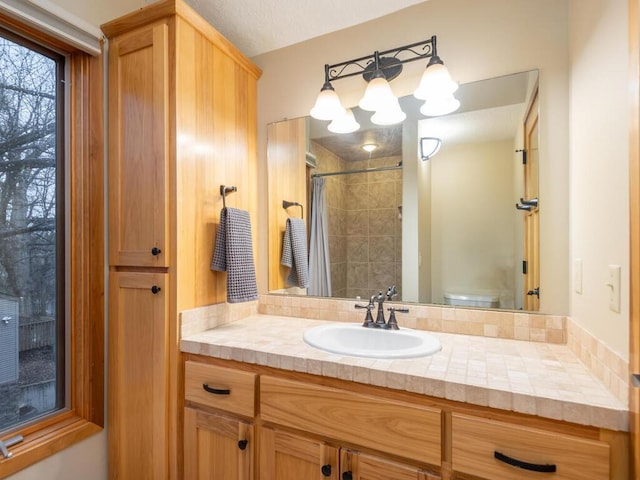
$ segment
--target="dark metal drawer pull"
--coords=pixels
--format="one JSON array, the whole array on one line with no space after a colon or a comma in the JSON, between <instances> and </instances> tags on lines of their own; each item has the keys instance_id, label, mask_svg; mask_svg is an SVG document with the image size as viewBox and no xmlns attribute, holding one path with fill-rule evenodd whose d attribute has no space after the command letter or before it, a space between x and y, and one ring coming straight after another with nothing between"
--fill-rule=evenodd
<instances>
[{"instance_id":1,"label":"dark metal drawer pull","mask_svg":"<svg viewBox=\"0 0 640 480\"><path fill-rule=\"evenodd\" d=\"M248 442L248 440L244 439L246 440L239 440L238 443L238 448L241 450L245 450L247 446Z\"/></svg>"},{"instance_id":2,"label":"dark metal drawer pull","mask_svg":"<svg viewBox=\"0 0 640 480\"><path fill-rule=\"evenodd\" d=\"M228 395L232 392L231 391L230 389L218 389L210 387L208 387L210 386L206 383L202 385L204 390L210 393L217 395Z\"/></svg>"},{"instance_id":3,"label":"dark metal drawer pull","mask_svg":"<svg viewBox=\"0 0 640 480\"><path fill-rule=\"evenodd\" d=\"M518 460L505 455L497 451L494 451L494 457L498 460L508 464L515 467L530 471L544 473L553 473L557 471L556 464L545 464L545 465L529 463Z\"/></svg>"}]
</instances>

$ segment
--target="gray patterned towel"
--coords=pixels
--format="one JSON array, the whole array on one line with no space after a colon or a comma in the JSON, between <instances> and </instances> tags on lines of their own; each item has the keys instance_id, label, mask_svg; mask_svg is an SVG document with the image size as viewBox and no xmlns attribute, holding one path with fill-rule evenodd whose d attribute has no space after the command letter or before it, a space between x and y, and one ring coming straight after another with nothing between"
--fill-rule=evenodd
<instances>
[{"instance_id":1,"label":"gray patterned towel","mask_svg":"<svg viewBox=\"0 0 640 480\"><path fill-rule=\"evenodd\" d=\"M227 272L227 302L234 303L256 300L258 297L251 231L249 212L233 208L227 207L222 209L220 216L220 222L215 241L211 269L216 271Z\"/></svg>"},{"instance_id":2,"label":"gray patterned towel","mask_svg":"<svg viewBox=\"0 0 640 480\"><path fill-rule=\"evenodd\" d=\"M289 274L287 278L287 283L294 286L305 288L309 286L308 258L307 251L306 225L304 220L296 218L287 218L286 227L283 242L283 246L281 264L290 268Z\"/></svg>"}]
</instances>

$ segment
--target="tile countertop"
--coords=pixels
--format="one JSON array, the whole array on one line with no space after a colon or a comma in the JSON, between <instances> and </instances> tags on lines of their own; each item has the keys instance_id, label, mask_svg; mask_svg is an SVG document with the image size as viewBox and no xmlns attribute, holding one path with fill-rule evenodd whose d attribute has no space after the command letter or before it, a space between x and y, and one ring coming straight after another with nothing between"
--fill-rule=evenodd
<instances>
[{"instance_id":1,"label":"tile countertop","mask_svg":"<svg viewBox=\"0 0 640 480\"><path fill-rule=\"evenodd\" d=\"M344 356L329 353L307 345L302 338L304 330L328 322L291 317L267 315L252 315L237 321L182 338L180 346L183 352L239 361L413 392L446 399L614 430L628 431L628 408L603 386L565 345L552 344L433 332L429 332L441 341L442 349L439 353L426 357L390 360Z\"/></svg>"}]
</instances>

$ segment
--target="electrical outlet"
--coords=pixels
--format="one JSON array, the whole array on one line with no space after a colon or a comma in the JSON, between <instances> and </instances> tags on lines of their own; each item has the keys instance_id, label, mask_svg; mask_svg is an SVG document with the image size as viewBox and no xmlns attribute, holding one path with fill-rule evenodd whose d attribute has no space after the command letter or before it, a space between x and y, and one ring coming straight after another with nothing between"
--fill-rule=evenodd
<instances>
[{"instance_id":1,"label":"electrical outlet","mask_svg":"<svg viewBox=\"0 0 640 480\"><path fill-rule=\"evenodd\" d=\"M617 265L608 265L608 279L606 284L609 289L609 309L615 312L620 312L620 302L621 304L620 294L621 267Z\"/></svg>"}]
</instances>

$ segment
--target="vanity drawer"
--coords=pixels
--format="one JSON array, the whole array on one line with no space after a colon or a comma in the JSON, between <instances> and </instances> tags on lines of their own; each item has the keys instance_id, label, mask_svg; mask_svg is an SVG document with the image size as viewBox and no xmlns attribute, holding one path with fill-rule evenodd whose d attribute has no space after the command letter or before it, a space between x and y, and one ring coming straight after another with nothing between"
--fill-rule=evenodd
<instances>
[{"instance_id":1,"label":"vanity drawer","mask_svg":"<svg viewBox=\"0 0 640 480\"><path fill-rule=\"evenodd\" d=\"M187 360L185 364L185 400L246 416L252 418L255 414L255 396L256 374Z\"/></svg>"},{"instance_id":2,"label":"vanity drawer","mask_svg":"<svg viewBox=\"0 0 640 480\"><path fill-rule=\"evenodd\" d=\"M495 480L547 479L552 480L609 480L609 445L601 442L548 431L454 413L452 417L452 464L454 471L471 474L475 476ZM542 466L541 470L552 470L555 465L555 472L531 471L505 463L508 458L527 463L524 467L535 468ZM504 461L497 460L499 455Z\"/></svg>"},{"instance_id":3,"label":"vanity drawer","mask_svg":"<svg viewBox=\"0 0 640 480\"><path fill-rule=\"evenodd\" d=\"M440 465L441 461L441 413L439 409L420 406L338 389L265 376L260 377L260 404L262 420L274 423L388 453L402 456L419 462Z\"/></svg>"}]
</instances>

